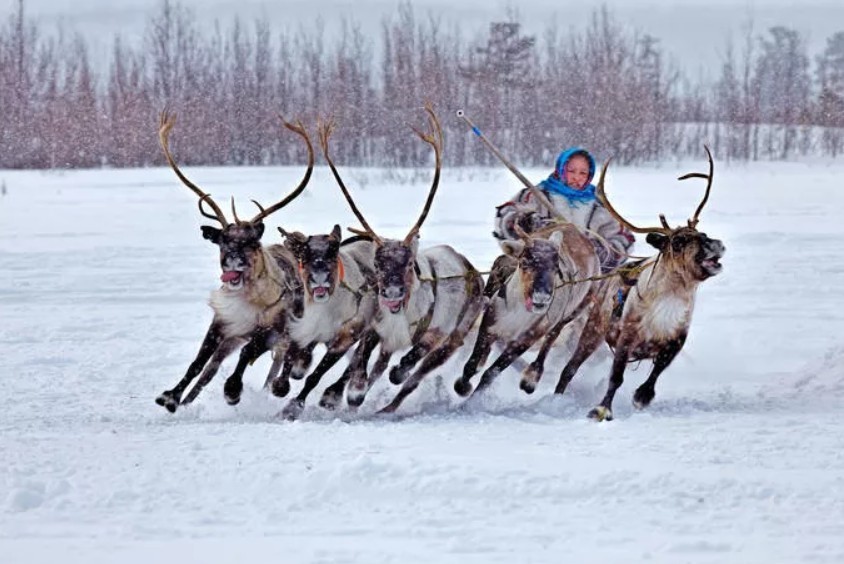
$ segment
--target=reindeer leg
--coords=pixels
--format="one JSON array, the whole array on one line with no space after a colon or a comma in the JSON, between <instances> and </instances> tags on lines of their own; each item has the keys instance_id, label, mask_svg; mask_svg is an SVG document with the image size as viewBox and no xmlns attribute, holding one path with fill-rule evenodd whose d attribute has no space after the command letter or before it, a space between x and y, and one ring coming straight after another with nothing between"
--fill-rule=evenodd
<instances>
[{"instance_id":1,"label":"reindeer leg","mask_svg":"<svg viewBox=\"0 0 844 564\"><path fill-rule=\"evenodd\" d=\"M155 402L164 407L171 413L175 412L179 404L182 395L189 384L200 372L224 339L222 328L222 324L216 322L212 322L207 331L197 355L193 362L189 366L187 372L176 386L170 390L165 391L156 398Z\"/></svg>"},{"instance_id":2,"label":"reindeer leg","mask_svg":"<svg viewBox=\"0 0 844 564\"><path fill-rule=\"evenodd\" d=\"M572 314L562 320L549 331L537 356L533 362L524 370L520 384L520 388L525 392L532 395L544 372L544 365L547 355L563 329L571 322L580 316L583 312L592 303L591 291Z\"/></svg>"},{"instance_id":3,"label":"reindeer leg","mask_svg":"<svg viewBox=\"0 0 844 564\"><path fill-rule=\"evenodd\" d=\"M542 346L536 358L524 371L520 383L520 387L526 394L532 394L535 390L541 378L544 371L544 365L546 357L563 328L568 323L564 320L552 327L545 338Z\"/></svg>"},{"instance_id":4,"label":"reindeer leg","mask_svg":"<svg viewBox=\"0 0 844 564\"><path fill-rule=\"evenodd\" d=\"M250 340L241 350L240 356L234 371L227 379L224 386L224 396L228 405L235 405L239 403L243 387L242 379L246 368L269 349L269 340L271 330L266 328L259 328L254 331Z\"/></svg>"},{"instance_id":5,"label":"reindeer leg","mask_svg":"<svg viewBox=\"0 0 844 564\"><path fill-rule=\"evenodd\" d=\"M269 387L272 395L283 398L290 392L290 375L294 365L298 363L310 364L312 347L300 348L295 342L291 341L288 346L283 356L282 367L281 373L270 382Z\"/></svg>"},{"instance_id":6,"label":"reindeer leg","mask_svg":"<svg viewBox=\"0 0 844 564\"><path fill-rule=\"evenodd\" d=\"M602 318L601 308L597 304L591 312L579 337L577 345L573 354L562 370L554 394L563 394L579 368L597 349L603 340L608 328L608 322Z\"/></svg>"},{"instance_id":7,"label":"reindeer leg","mask_svg":"<svg viewBox=\"0 0 844 564\"><path fill-rule=\"evenodd\" d=\"M595 351L601 343L601 335L593 332L587 326L584 331L579 340L575 351L561 372L554 394L564 394L567 387L580 367Z\"/></svg>"},{"instance_id":8,"label":"reindeer leg","mask_svg":"<svg viewBox=\"0 0 844 564\"><path fill-rule=\"evenodd\" d=\"M363 327L363 323L355 323L353 327L346 327L329 343L325 354L315 369L308 375L302 388L297 396L290 401L281 414L285 419L294 420L300 415L304 407L307 396L319 383L323 375L335 365L339 359L343 357L352 345L358 340ZM340 389L340 394L345 386L345 381Z\"/></svg>"},{"instance_id":9,"label":"reindeer leg","mask_svg":"<svg viewBox=\"0 0 844 564\"><path fill-rule=\"evenodd\" d=\"M272 384L278 377L281 371L282 367L284 363L284 359L285 355L279 352L273 357L273 361L267 376L263 387L266 389L271 389Z\"/></svg>"},{"instance_id":10,"label":"reindeer leg","mask_svg":"<svg viewBox=\"0 0 844 564\"><path fill-rule=\"evenodd\" d=\"M371 334L375 331L367 331L371 319L377 306L377 300L371 293L363 301L356 314L346 325L347 329L340 331L338 339L346 339L336 345L343 350L343 355L356 343L360 342L362 338L372 339ZM349 365L339 379L325 389L319 403L322 408L332 410L342 401L342 397L352 373L349 369L353 363ZM353 356L357 355L361 348L359 345ZM367 361L372 349L366 355ZM377 343L377 332L375 338Z\"/></svg>"},{"instance_id":11,"label":"reindeer leg","mask_svg":"<svg viewBox=\"0 0 844 564\"><path fill-rule=\"evenodd\" d=\"M288 375L295 380L302 379L305 375L313 360L313 351L317 343L312 341L308 346L301 350L293 362L293 365Z\"/></svg>"},{"instance_id":12,"label":"reindeer leg","mask_svg":"<svg viewBox=\"0 0 844 564\"><path fill-rule=\"evenodd\" d=\"M402 387L391 403L378 412L383 414L395 412L407 396L411 394L418 386L426 375L446 362L452 355L463 343L463 339L465 335L453 334L444 344L425 357L418 368L404 383Z\"/></svg>"},{"instance_id":13,"label":"reindeer leg","mask_svg":"<svg viewBox=\"0 0 844 564\"><path fill-rule=\"evenodd\" d=\"M653 367L647 380L641 385L636 390L633 397L633 404L636 409L645 409L651 402L655 395L655 383L660 375L670 364L682 348L685 341L686 335L682 334L677 338L670 341L664 345L655 358Z\"/></svg>"},{"instance_id":14,"label":"reindeer leg","mask_svg":"<svg viewBox=\"0 0 844 564\"><path fill-rule=\"evenodd\" d=\"M344 391L346 390L351 374L347 368L342 374L340 378L326 388L319 402L319 406L324 409L333 410L341 403Z\"/></svg>"},{"instance_id":15,"label":"reindeer leg","mask_svg":"<svg viewBox=\"0 0 844 564\"><path fill-rule=\"evenodd\" d=\"M442 341L444 336L440 330L436 329L428 329L405 355L401 359L398 365L391 368L389 376L390 383L398 385L404 382L411 369L435 347L438 343Z\"/></svg>"},{"instance_id":16,"label":"reindeer leg","mask_svg":"<svg viewBox=\"0 0 844 564\"><path fill-rule=\"evenodd\" d=\"M204 388L214 377L218 371L220 364L244 341L238 337L233 337L223 341L215 352L203 371L196 383L181 402L181 405L187 405L193 402L198 396Z\"/></svg>"},{"instance_id":17,"label":"reindeer leg","mask_svg":"<svg viewBox=\"0 0 844 564\"><path fill-rule=\"evenodd\" d=\"M367 376L366 370L370 356L379 342L380 338L375 330L370 330L363 337L359 344L349 365L340 380L344 378L348 381L346 395L347 402L350 407L355 408L359 407L363 402L368 389Z\"/></svg>"},{"instance_id":18,"label":"reindeer leg","mask_svg":"<svg viewBox=\"0 0 844 564\"><path fill-rule=\"evenodd\" d=\"M494 301L488 305L483 315L472 353L464 366L462 376L455 381L454 385L454 389L457 394L463 397L467 396L472 392L470 381L472 377L477 373L478 367L484 365L489 355L492 345L496 338L490 331L496 320Z\"/></svg>"},{"instance_id":19,"label":"reindeer leg","mask_svg":"<svg viewBox=\"0 0 844 564\"><path fill-rule=\"evenodd\" d=\"M482 284L480 280L476 280L473 289L454 330L446 341L422 360L422 363L416 371L404 384L399 392L390 404L383 408L379 413L391 413L398 409L405 398L417 388L427 374L443 365L463 343L481 311L490 303L482 294ZM481 354L480 363L486 362L486 357L489 353L491 341L486 346L486 354ZM475 345L476 350L481 337L480 331ZM484 321L490 324L491 320L484 317ZM485 335L489 336L490 332L486 331Z\"/></svg>"},{"instance_id":20,"label":"reindeer leg","mask_svg":"<svg viewBox=\"0 0 844 564\"><path fill-rule=\"evenodd\" d=\"M612 405L612 401L617 390L623 383L623 375L626 368L630 348L632 339L629 335L622 335L616 348L613 360L608 388L606 393L599 405L594 408L588 413L588 417L597 421L613 420Z\"/></svg>"},{"instance_id":21,"label":"reindeer leg","mask_svg":"<svg viewBox=\"0 0 844 564\"><path fill-rule=\"evenodd\" d=\"M381 377L386 370L393 353L392 352L385 351L382 346L378 357L368 378L366 387L367 393Z\"/></svg>"},{"instance_id":22,"label":"reindeer leg","mask_svg":"<svg viewBox=\"0 0 844 564\"><path fill-rule=\"evenodd\" d=\"M483 374L477 387L476 392L485 389L490 386L495 379L501 372L512 364L513 360L526 352L546 331L548 325L539 319L533 326L523 333L521 337L508 344L503 352Z\"/></svg>"}]
</instances>

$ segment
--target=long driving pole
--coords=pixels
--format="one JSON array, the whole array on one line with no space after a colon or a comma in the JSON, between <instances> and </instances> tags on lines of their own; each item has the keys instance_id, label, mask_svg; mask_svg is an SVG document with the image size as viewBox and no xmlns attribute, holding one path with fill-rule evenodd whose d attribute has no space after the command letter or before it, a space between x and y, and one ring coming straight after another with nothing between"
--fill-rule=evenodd
<instances>
[{"instance_id":1,"label":"long driving pole","mask_svg":"<svg viewBox=\"0 0 844 564\"><path fill-rule=\"evenodd\" d=\"M568 223L568 220L563 217L555 208L542 191L540 190L523 175L498 149L468 117L461 108L455 113L470 127L472 131L497 158L514 174L542 205L546 207L551 215L556 219L563 222Z\"/></svg>"}]
</instances>

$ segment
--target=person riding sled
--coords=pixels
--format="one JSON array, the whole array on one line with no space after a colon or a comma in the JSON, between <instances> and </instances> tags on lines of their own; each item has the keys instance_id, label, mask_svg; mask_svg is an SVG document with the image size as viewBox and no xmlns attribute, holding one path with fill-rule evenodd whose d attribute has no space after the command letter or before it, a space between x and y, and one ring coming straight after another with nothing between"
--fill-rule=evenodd
<instances>
[{"instance_id":1,"label":"person riding sled","mask_svg":"<svg viewBox=\"0 0 844 564\"><path fill-rule=\"evenodd\" d=\"M538 185L559 214L582 230L594 245L603 273L607 273L621 265L627 257L627 252L635 240L633 234L614 219L596 197L596 188L591 183L596 169L595 158L586 150L578 146L564 150L557 158L554 171ZM555 222L550 212L539 202L530 189L524 188L511 199L496 208L494 236L500 241L517 239L515 224L527 233Z\"/></svg>"}]
</instances>

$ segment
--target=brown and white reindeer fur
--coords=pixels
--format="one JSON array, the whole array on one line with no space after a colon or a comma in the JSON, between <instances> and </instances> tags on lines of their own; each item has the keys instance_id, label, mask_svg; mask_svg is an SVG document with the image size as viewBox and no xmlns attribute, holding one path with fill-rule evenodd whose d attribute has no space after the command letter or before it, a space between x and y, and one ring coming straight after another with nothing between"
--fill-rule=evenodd
<instances>
[{"instance_id":1,"label":"brown and white reindeer fur","mask_svg":"<svg viewBox=\"0 0 844 564\"><path fill-rule=\"evenodd\" d=\"M554 340L564 326L574 319L589 305L592 292L591 278L600 273L600 265L593 246L586 237L575 225L568 223L543 229L528 234L518 228L519 240L502 242L503 249L515 262L515 268L491 298L485 309L473 351L464 367L462 375L454 384L455 392L466 397L472 392L470 380L485 363L494 343L499 342L504 350L482 375L477 388L481 390L489 386L497 376L544 336ZM504 261L500 259L495 262L499 265Z\"/></svg>"},{"instance_id":2,"label":"brown and white reindeer fur","mask_svg":"<svg viewBox=\"0 0 844 564\"><path fill-rule=\"evenodd\" d=\"M436 165L434 179L421 215L404 240L383 239L376 235L356 206L329 157L327 147L328 127L323 138L323 151L338 183L352 210L365 229L364 234L371 237L375 245L374 267L378 300L378 308L369 330L362 339L344 375L348 379L347 400L352 407L359 406L370 388L385 371L393 354L401 349L411 348L390 371L390 382L403 385L395 398L380 411L387 414L395 411L407 396L415 390L426 375L446 362L461 345L483 307L483 280L480 274L464 256L446 244L420 250L418 233L430 209L439 181L443 140L441 127L431 106L426 105L432 132L427 134L415 130L418 135L434 148ZM379 356L368 378L367 366L370 355L380 342Z\"/></svg>"},{"instance_id":3,"label":"brown and white reindeer fur","mask_svg":"<svg viewBox=\"0 0 844 564\"><path fill-rule=\"evenodd\" d=\"M221 228L206 226L201 228L204 237L219 247L222 286L211 294L209 303L215 313L197 355L184 376L176 386L158 396L156 402L172 413L182 404L190 403L213 378L223 360L239 347L244 344L236 371L242 373L246 366L270 345L269 338L282 332L287 310L294 308L301 299L301 292L297 291L296 263L292 253L281 245L263 247L260 241L264 231L263 219L286 205L301 193L309 181L314 163L313 149L304 127L284 122L284 126L303 137L308 147L309 165L301 182L288 196L267 209L263 209L251 220L243 221L238 218L232 202L234 222L230 223L214 200L184 176L169 151L169 134L175 123L175 116L163 111L160 117L159 139L166 158L179 179L199 197L199 207L202 215L220 222ZM201 372L199 379L184 400L181 395ZM214 215L208 214L202 206L206 204L212 208Z\"/></svg>"},{"instance_id":4,"label":"brown and white reindeer fur","mask_svg":"<svg viewBox=\"0 0 844 564\"><path fill-rule=\"evenodd\" d=\"M646 241L658 250L658 254L636 268L637 273L634 281L623 275L608 278L600 284L598 306L591 311L572 357L563 369L555 393L563 393L578 369L605 339L613 351L613 361L607 393L599 405L590 411L589 416L597 420L612 420L612 403L616 390L621 386L626 366L628 362L652 359L654 364L649 377L634 393L633 405L640 409L649 405L654 398L656 381L683 347L690 327L697 290L701 282L721 272L720 260L726 250L723 243L697 230L698 217L709 196L713 172L712 156L706 148L709 159L709 174L691 173L680 178L702 177L708 180L705 196L686 226L671 228L661 215L661 227L639 228L626 221L607 202L603 185L607 164L602 169L597 191L604 204L617 219L636 232L647 234Z\"/></svg>"},{"instance_id":5,"label":"brown and white reindeer fur","mask_svg":"<svg viewBox=\"0 0 844 564\"><path fill-rule=\"evenodd\" d=\"M300 233L281 232L286 238L285 246L290 249L298 261L300 281L303 285L305 298L301 315L290 316L288 324L291 351L308 351L318 344L326 344L327 350L319 364L307 377L299 394L289 402L282 412L282 416L288 419L296 419L303 409L308 395L318 384L325 373L333 367L360 338L369 325L375 313L376 306L375 287L372 269L374 246L371 240L358 239L341 243L341 229L337 224L330 234L306 236ZM346 382L341 378L340 383L329 388L320 403L323 407L332 408L338 403ZM289 390L289 370L287 366L281 375L272 381L273 394L284 397Z\"/></svg>"}]
</instances>

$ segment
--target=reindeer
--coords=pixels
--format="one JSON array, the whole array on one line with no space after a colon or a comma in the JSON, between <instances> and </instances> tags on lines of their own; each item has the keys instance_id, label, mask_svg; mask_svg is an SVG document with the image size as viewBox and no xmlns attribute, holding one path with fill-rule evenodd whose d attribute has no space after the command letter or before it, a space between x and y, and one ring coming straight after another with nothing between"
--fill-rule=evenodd
<instances>
[{"instance_id":1,"label":"reindeer","mask_svg":"<svg viewBox=\"0 0 844 564\"><path fill-rule=\"evenodd\" d=\"M604 180L609 161L603 165L596 192L604 205L616 219L634 232L646 234L646 241L658 250L658 255L635 268L640 272L636 280L628 280L623 276L614 276L603 281L597 296L598 306L592 309L572 357L562 370L555 393L562 394L583 362L589 358L604 339L614 351L608 389L600 404L589 412L589 417L599 421L612 419L612 401L617 390L622 384L626 363L652 358L654 362L649 378L634 392L633 404L638 410L647 407L655 397L655 384L661 373L668 367L684 345L690 325L697 289L700 283L722 271L720 261L725 251L723 243L697 230L700 213L708 200L712 184L714 165L709 148L705 147L709 163L709 174L691 173L681 176L680 180L696 177L707 179L705 195L687 225L671 228L663 215L659 215L661 227L639 228L623 218L607 200L604 190Z\"/></svg>"},{"instance_id":2,"label":"reindeer","mask_svg":"<svg viewBox=\"0 0 844 564\"><path fill-rule=\"evenodd\" d=\"M341 381L348 380L347 401L353 408L363 403L366 393L385 371L393 354L401 348L412 347L390 371L389 379L394 385L403 385L395 397L381 412L393 413L406 397L418 387L425 375L445 363L460 346L483 308L483 278L467 259L448 245L442 245L419 250L419 232L428 214L438 186L441 171L443 138L440 124L431 106L426 105L431 132L426 134L413 127L415 133L433 148L435 157L435 172L432 185L420 216L403 240L384 239L375 233L355 204L328 153L327 135L322 142L324 155L345 198L364 229L351 231L371 238L375 245L374 266L378 300L378 308L369 331L363 336ZM370 355L380 343L380 352L371 374L367 379L367 366Z\"/></svg>"},{"instance_id":3,"label":"reindeer","mask_svg":"<svg viewBox=\"0 0 844 564\"><path fill-rule=\"evenodd\" d=\"M374 247L371 241L358 238L341 243L341 228L336 224L330 234L306 236L298 232L290 233L278 228L285 239L285 246L290 249L298 264L298 275L304 290L305 299L301 315L289 316L288 327L291 359L305 353L309 361L311 352L316 344L321 343L327 345L327 351L315 369L308 375L300 392L282 411L282 416L292 420L300 415L308 395L318 384L323 376L360 338L375 314L376 304L372 266ZM290 390L289 375L292 362L288 362L280 376L271 380L273 394L284 398ZM333 408L341 396L336 392L323 397L322 407ZM338 392L342 394L343 385Z\"/></svg>"},{"instance_id":4,"label":"reindeer","mask_svg":"<svg viewBox=\"0 0 844 564\"><path fill-rule=\"evenodd\" d=\"M270 338L284 333L285 312L301 306L301 293L296 272L296 261L292 253L282 245L262 246L260 241L264 231L263 219L292 202L308 185L314 166L314 149L301 122L295 125L282 120L285 127L301 136L307 145L309 160L305 174L298 186L282 200L265 209L253 200L261 211L247 222L238 218L232 198L233 223L229 222L220 208L209 195L194 184L181 172L169 150L169 135L176 122L176 116L163 111L159 120L159 140L167 161L179 179L199 197L199 210L203 216L219 222L222 227L201 226L203 237L219 247L222 287L212 293L210 300L214 315L197 355L184 376L175 387L159 395L155 402L173 413L180 404L190 403L215 375L222 361L245 342L235 373L242 373L248 364L271 345ZM201 371L202 376L183 401L182 394ZM227 399L239 397L239 390L226 388ZM214 216L204 210L205 203L212 208Z\"/></svg>"},{"instance_id":5,"label":"reindeer","mask_svg":"<svg viewBox=\"0 0 844 564\"><path fill-rule=\"evenodd\" d=\"M487 290L490 300L486 306L472 353L464 366L462 375L454 384L455 391L464 398L472 393L470 380L485 363L495 341L503 345L503 351L482 375L476 390L486 389L497 376L545 335L552 342L565 325L572 321L591 303L592 283L590 279L600 273L600 265L593 246L585 235L573 224L567 222L537 230L528 234L517 224L516 229L519 240L501 242L506 257L515 263L515 268L507 278L499 282L498 289L492 296ZM507 262L503 256L496 261L499 265ZM502 268L494 268L494 273L499 273Z\"/></svg>"}]
</instances>

